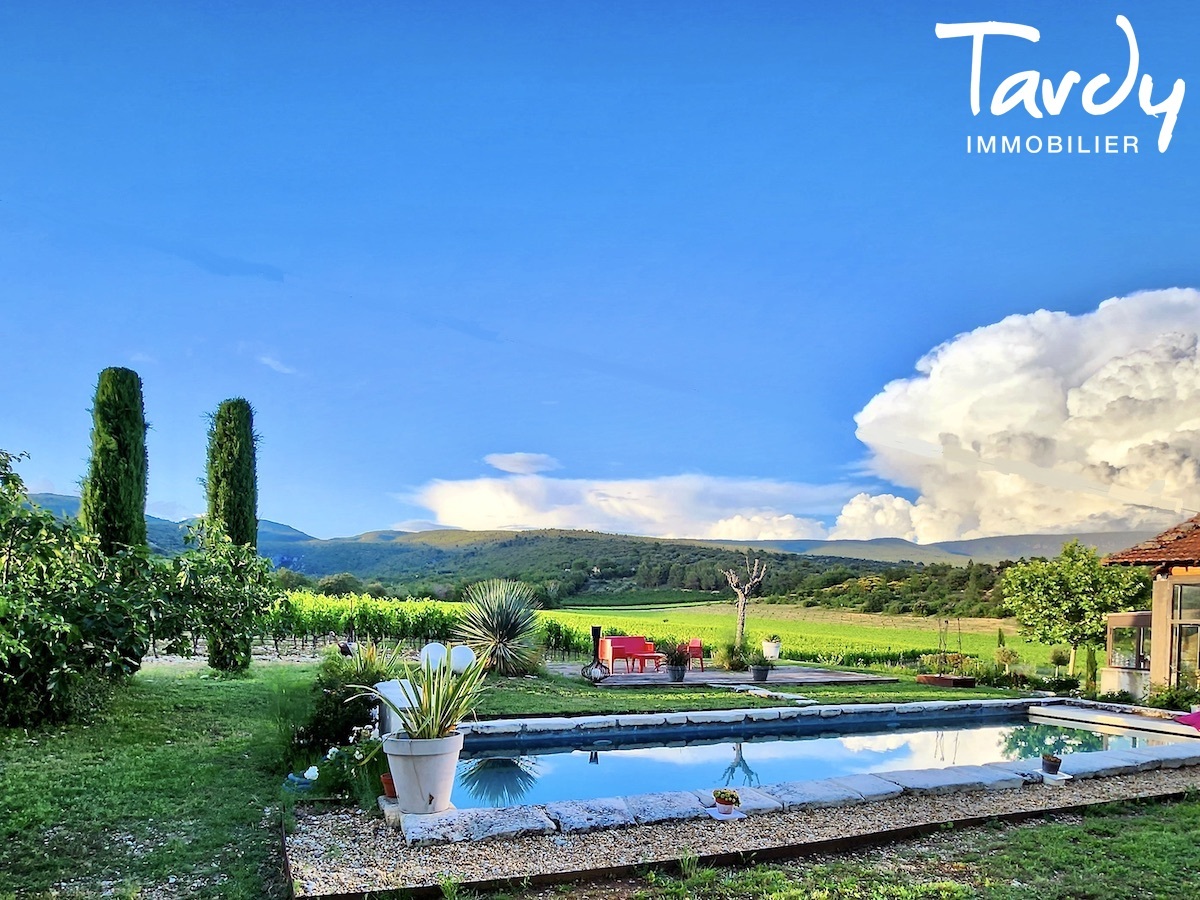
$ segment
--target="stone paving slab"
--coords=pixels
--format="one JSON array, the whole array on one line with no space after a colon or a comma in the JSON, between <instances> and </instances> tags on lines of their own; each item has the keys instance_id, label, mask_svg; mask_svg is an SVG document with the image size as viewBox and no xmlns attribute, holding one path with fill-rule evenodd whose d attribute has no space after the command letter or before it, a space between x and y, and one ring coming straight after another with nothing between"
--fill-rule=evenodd
<instances>
[{"instance_id":1,"label":"stone paving slab","mask_svg":"<svg viewBox=\"0 0 1200 900\"><path fill-rule=\"evenodd\" d=\"M1191 740L1152 746L1145 746L1132 750L1124 751L1128 754L1157 760L1162 768L1175 768L1185 765L1200 765L1200 740L1192 739Z\"/></svg>"},{"instance_id":2,"label":"stone paving slab","mask_svg":"<svg viewBox=\"0 0 1200 900\"><path fill-rule=\"evenodd\" d=\"M781 811L783 807L782 803L761 791L751 787L738 787L737 790L741 804L737 808L747 816ZM715 802L712 790L705 790L701 789L694 792L704 807L709 808L715 807Z\"/></svg>"},{"instance_id":3,"label":"stone paving slab","mask_svg":"<svg viewBox=\"0 0 1200 900\"><path fill-rule=\"evenodd\" d=\"M629 796L624 798L626 804L637 824L650 824L658 822L682 820L697 818L708 815L696 794L686 791L677 792L655 792Z\"/></svg>"},{"instance_id":4,"label":"stone paving slab","mask_svg":"<svg viewBox=\"0 0 1200 900\"><path fill-rule=\"evenodd\" d=\"M557 831L555 824L540 808L532 806L518 806L496 809L454 809L439 813L423 815L413 814L402 816L400 825L407 844L413 846L462 841L474 841L553 833Z\"/></svg>"},{"instance_id":5,"label":"stone paving slab","mask_svg":"<svg viewBox=\"0 0 1200 900\"><path fill-rule=\"evenodd\" d=\"M898 784L908 792L934 794L963 792L977 790L1000 790L1021 787L1026 782L1020 775L988 766L965 765L934 769L918 769L898 770L879 773L880 777Z\"/></svg>"},{"instance_id":6,"label":"stone paving slab","mask_svg":"<svg viewBox=\"0 0 1200 900\"><path fill-rule=\"evenodd\" d=\"M620 798L602 798L580 801L559 801L546 804L545 809L549 818L556 823L562 833L583 833L595 830L627 826L635 824L635 820L625 801Z\"/></svg>"},{"instance_id":7,"label":"stone paving slab","mask_svg":"<svg viewBox=\"0 0 1200 900\"><path fill-rule=\"evenodd\" d=\"M857 793L867 802L889 799L900 795L903 791L902 787L877 775L865 773L826 779L832 784L849 789Z\"/></svg>"},{"instance_id":8,"label":"stone paving slab","mask_svg":"<svg viewBox=\"0 0 1200 900\"><path fill-rule=\"evenodd\" d=\"M991 767L1021 776L1026 784L1039 784L1043 782L1041 757L991 763L985 764Z\"/></svg>"},{"instance_id":9,"label":"stone paving slab","mask_svg":"<svg viewBox=\"0 0 1200 900\"><path fill-rule=\"evenodd\" d=\"M1145 757L1138 757L1119 751L1109 750L1071 753L1063 755L1060 773L1069 775L1077 779L1082 779L1135 773L1151 767Z\"/></svg>"},{"instance_id":10,"label":"stone paving slab","mask_svg":"<svg viewBox=\"0 0 1200 900\"><path fill-rule=\"evenodd\" d=\"M550 717L546 718L533 718L522 720L525 733L535 733L561 731L571 731L574 727L573 719L564 717Z\"/></svg>"},{"instance_id":11,"label":"stone paving slab","mask_svg":"<svg viewBox=\"0 0 1200 900\"><path fill-rule=\"evenodd\" d=\"M782 803L785 810L804 808L817 808L853 805L864 802L863 796L857 791L829 780L806 780L760 786L759 790Z\"/></svg>"}]
</instances>

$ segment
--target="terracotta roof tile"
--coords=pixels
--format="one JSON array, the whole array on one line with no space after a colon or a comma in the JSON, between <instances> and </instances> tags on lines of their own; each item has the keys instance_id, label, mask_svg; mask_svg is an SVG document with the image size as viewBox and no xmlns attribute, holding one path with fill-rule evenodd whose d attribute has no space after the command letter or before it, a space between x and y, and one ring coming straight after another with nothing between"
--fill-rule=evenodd
<instances>
[{"instance_id":1,"label":"terracotta roof tile","mask_svg":"<svg viewBox=\"0 0 1200 900\"><path fill-rule=\"evenodd\" d=\"M1146 565L1155 564L1200 564L1200 514L1178 525L1147 541L1109 556L1102 561L1106 564Z\"/></svg>"}]
</instances>

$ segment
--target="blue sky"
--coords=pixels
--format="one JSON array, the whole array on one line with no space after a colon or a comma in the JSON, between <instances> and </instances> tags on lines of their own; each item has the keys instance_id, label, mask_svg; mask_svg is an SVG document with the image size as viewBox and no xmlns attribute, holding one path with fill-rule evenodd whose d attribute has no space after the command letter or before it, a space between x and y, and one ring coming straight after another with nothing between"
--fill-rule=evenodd
<instances>
[{"instance_id":1,"label":"blue sky","mask_svg":"<svg viewBox=\"0 0 1200 900\"><path fill-rule=\"evenodd\" d=\"M1069 69L1122 81L1130 55L1115 16L1128 15L1158 101L1178 77L1200 92L1200 10L1183 3L287 3L244 3L7 3L0 6L0 328L4 393L0 447L32 454L20 471L33 488L73 493L87 466L90 395L101 367L130 365L143 376L150 430L150 511L176 519L201 508L206 415L226 396L247 396L258 410L260 515L326 537L427 519L467 527L559 524L662 534L744 537L897 534L922 540L1007 531L1146 526L1159 512L1072 489L1047 507L1044 477L995 471L995 459L1014 459L1055 472L1192 502L1200 425L1184 411L1200 387L1160 375L1196 365L1197 297L1131 294L1200 285L1197 215L1200 114L1186 94L1169 149L1156 152L1159 124L1131 97L1107 116L1086 115L1076 86L1058 118L987 112L991 90L1006 74L1033 67L1056 81ZM1138 155L967 155L970 134L1137 135ZM1040 43L988 37L983 61L984 113L969 113L970 40L937 40L935 22L1016 21L1041 29ZM886 448L916 420L914 440L968 446L986 463L964 467ZM970 360L922 375L913 366L944 341ZM1079 395L1111 416L1076 414ZM959 409L972 411L928 422L928 409ZM1079 347L1089 349L1069 370L1056 368ZM1112 373L1139 371L1136 389ZM1071 444L1048 455L1038 440Z\"/></svg>"}]
</instances>

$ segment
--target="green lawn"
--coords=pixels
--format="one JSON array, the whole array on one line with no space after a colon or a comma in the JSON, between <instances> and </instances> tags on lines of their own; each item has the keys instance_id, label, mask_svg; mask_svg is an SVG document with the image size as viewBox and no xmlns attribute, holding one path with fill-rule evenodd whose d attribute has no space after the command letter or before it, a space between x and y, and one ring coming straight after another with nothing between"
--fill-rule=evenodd
<instances>
[{"instance_id":1,"label":"green lawn","mask_svg":"<svg viewBox=\"0 0 1200 900\"><path fill-rule=\"evenodd\" d=\"M187 897L248 898L284 896L278 847L281 749L272 711L278 690L306 694L315 667L292 663L255 665L249 678L215 679L199 662L182 666L151 665L117 693L110 709L94 723L29 735L13 730L0 731L0 896L46 896L58 883L69 883L60 896L98 896L107 881L118 897L136 897L139 889L174 880L188 884Z\"/></svg>"},{"instance_id":2,"label":"green lawn","mask_svg":"<svg viewBox=\"0 0 1200 900\"><path fill-rule=\"evenodd\" d=\"M891 616L779 604L753 603L749 606L746 634L752 645L774 632L781 636L784 651L796 650L833 657L844 654L846 664L853 664L854 652L893 652L907 650L937 651L939 644L939 619L935 617ZM734 607L727 602L656 609L596 608L588 610L556 610L540 613L586 634L590 625L600 624L611 632L659 638L670 637L678 639L701 638L708 647L732 640L735 626ZM1012 621L991 619L951 619L944 637L947 649L991 660L997 644L997 628L1004 629L1007 645L1018 652L1024 664L1047 665L1051 647L1025 641Z\"/></svg>"}]
</instances>

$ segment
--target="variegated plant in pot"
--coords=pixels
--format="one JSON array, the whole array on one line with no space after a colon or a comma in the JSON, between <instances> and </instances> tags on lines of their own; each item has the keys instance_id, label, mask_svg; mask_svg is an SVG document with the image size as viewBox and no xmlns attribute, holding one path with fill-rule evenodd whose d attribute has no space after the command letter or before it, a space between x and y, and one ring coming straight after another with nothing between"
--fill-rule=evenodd
<instances>
[{"instance_id":1,"label":"variegated plant in pot","mask_svg":"<svg viewBox=\"0 0 1200 900\"><path fill-rule=\"evenodd\" d=\"M428 660L419 668L411 669L400 683L407 706L398 705L373 687L357 686L389 708L400 724L400 730L384 735L382 748L387 757L401 813L435 814L449 808L457 764L464 740L458 726L474 709L479 699L484 681L484 669L481 663L474 663L460 674L454 673L449 665Z\"/></svg>"}]
</instances>

